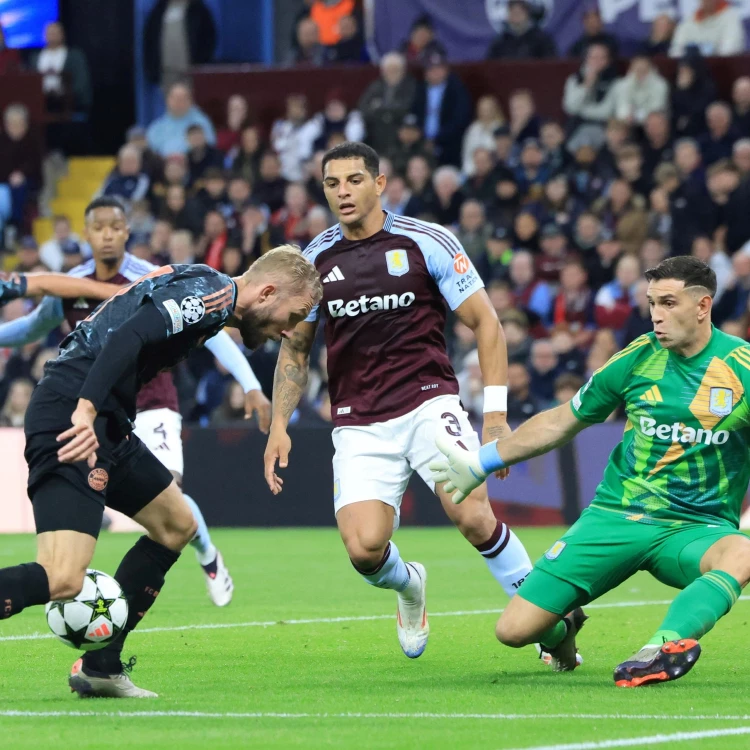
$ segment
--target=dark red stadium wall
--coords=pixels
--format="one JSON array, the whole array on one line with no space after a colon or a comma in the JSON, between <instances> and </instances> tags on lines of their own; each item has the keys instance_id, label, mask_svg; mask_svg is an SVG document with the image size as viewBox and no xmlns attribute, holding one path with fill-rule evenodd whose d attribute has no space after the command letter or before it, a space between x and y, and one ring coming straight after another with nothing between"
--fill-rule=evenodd
<instances>
[{"instance_id":1,"label":"dark red stadium wall","mask_svg":"<svg viewBox=\"0 0 750 750\"><path fill-rule=\"evenodd\" d=\"M368 84L379 76L375 66L350 67L338 66L322 69L278 69L266 70L255 66L231 67L208 66L194 70L194 83L197 102L217 124L223 123L227 98L236 93L246 96L257 119L267 130L275 118L283 115L285 99L289 94L303 92L308 96L311 112L322 110L327 92L334 88L341 89L348 104L354 106ZM545 117L563 118L562 95L566 77L577 69L578 63L572 60L513 62L494 61L456 65L455 69L469 88L475 100L485 93L497 94L507 109L508 95L515 89L528 88L534 93L540 114ZM720 97L729 99L732 83L739 75L750 75L750 55L730 58L711 58L709 65L719 87ZM655 61L663 74L672 80L677 62L664 57ZM622 62L622 72L626 70L626 62Z\"/></svg>"}]
</instances>

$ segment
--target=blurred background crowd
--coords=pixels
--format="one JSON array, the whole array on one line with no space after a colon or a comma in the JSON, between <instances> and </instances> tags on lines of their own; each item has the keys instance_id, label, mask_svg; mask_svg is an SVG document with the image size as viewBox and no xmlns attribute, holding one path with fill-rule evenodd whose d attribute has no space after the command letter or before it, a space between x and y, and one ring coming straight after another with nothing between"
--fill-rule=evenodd
<instances>
[{"instance_id":1,"label":"blurred background crowd","mask_svg":"<svg viewBox=\"0 0 750 750\"><path fill-rule=\"evenodd\" d=\"M596 3L584 7L578 37L568 49L558 49L532 2L509 0L505 23L487 50L487 59L527 61L558 57L578 60L563 88L544 93L560 102L564 117L542 117L537 95L508 81L503 99L490 92L472 97L430 16L419 16L394 49L374 53L364 37L365 18L356 0L300 0L298 15L290 19L290 42L280 66L300 68L299 91L286 97L283 115L265 124L241 90L226 99L222 117L212 119L195 101L189 74L193 66L212 62L217 33L210 8L200 0L158 0L148 15L143 36L145 77L163 94L163 113L146 125L130 127L115 159L89 193L122 197L131 212L130 253L156 264L201 262L234 276L278 243L292 242L303 247L334 222L322 192L321 160L326 149L346 140L368 142L382 155L381 170L389 177L383 204L388 211L438 223L455 233L479 271L506 333L509 355L509 419L517 422L569 397L617 350L651 328L643 271L669 255L692 254L712 265L719 281L713 323L746 339L750 318L750 77L738 76L723 99L706 57L744 55L746 43L739 12L723 0L701 0L693 14L677 20L669 14L655 16L649 33L624 56L619 38L605 27ZM84 239L73 231L81 217L58 212L60 182L70 178L68 158L86 154L91 135L92 77L85 53L66 42L65 28L58 22L47 24L41 50L7 48L0 30L0 76L26 69L40 73L47 117L34 123L22 102L5 105L0 136L0 217L4 270L69 270L91 256ZM226 424L242 419L242 391L206 352L200 352L179 368L177 379L184 418L197 424ZM0 352L0 425L21 425L32 387L65 331L57 330L43 342ZM445 333L466 409L481 415L482 385L473 333L452 318ZM325 348L317 343L306 397L295 418L301 425L330 423ZM341 65L378 65L379 75L352 103L336 83ZM305 93L304 71L334 65L322 109L312 107ZM247 354L266 392L270 396L277 344ZM3 321L29 313L35 301L18 301L2 310ZM676 58L665 76L655 61ZM50 230L45 240L37 229L41 219Z\"/></svg>"}]
</instances>

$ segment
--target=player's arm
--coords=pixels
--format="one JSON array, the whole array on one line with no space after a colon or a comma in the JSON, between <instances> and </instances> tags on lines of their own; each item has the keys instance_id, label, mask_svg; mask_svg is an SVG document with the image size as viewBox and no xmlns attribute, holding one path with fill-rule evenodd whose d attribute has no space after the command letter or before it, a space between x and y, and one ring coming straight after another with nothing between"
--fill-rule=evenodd
<instances>
[{"instance_id":1,"label":"player's arm","mask_svg":"<svg viewBox=\"0 0 750 750\"><path fill-rule=\"evenodd\" d=\"M220 363L240 384L245 394L245 418L249 419L256 413L260 430L266 435L269 431L271 419L271 403L262 392L262 388L247 359L241 350L226 331L220 331L217 335L207 340L205 345L212 353Z\"/></svg>"},{"instance_id":2,"label":"player's arm","mask_svg":"<svg viewBox=\"0 0 750 750\"><path fill-rule=\"evenodd\" d=\"M165 341L169 335L163 317L153 304L143 304L134 315L110 333L102 350L92 365L80 391L77 407L71 418L72 427L57 437L58 442L70 441L58 450L58 458L63 464L86 460L91 468L95 466L98 443L94 429L94 420L113 387L124 376L131 374L135 371L140 353L145 345Z\"/></svg>"},{"instance_id":3,"label":"player's arm","mask_svg":"<svg viewBox=\"0 0 750 750\"><path fill-rule=\"evenodd\" d=\"M0 347L20 347L42 339L64 321L64 314L61 301L57 298L48 296L30 313L19 318L0 324Z\"/></svg>"},{"instance_id":4,"label":"player's arm","mask_svg":"<svg viewBox=\"0 0 750 750\"><path fill-rule=\"evenodd\" d=\"M96 281L92 279L69 276L64 274L48 273L24 274L27 283L25 292L22 296L32 297L42 295L47 295L65 298L72 298L83 297L92 299L105 300L117 293L122 288L117 285Z\"/></svg>"},{"instance_id":5,"label":"player's arm","mask_svg":"<svg viewBox=\"0 0 750 750\"><path fill-rule=\"evenodd\" d=\"M309 319L298 324L290 337L282 340L275 373L272 406L272 418L269 439L264 457L266 481L274 495L282 491L283 480L274 473L277 459L281 468L288 466L288 455L291 449L291 441L287 433L287 429L290 419L301 399L307 384L309 369L309 358L315 337L318 321Z\"/></svg>"}]
</instances>

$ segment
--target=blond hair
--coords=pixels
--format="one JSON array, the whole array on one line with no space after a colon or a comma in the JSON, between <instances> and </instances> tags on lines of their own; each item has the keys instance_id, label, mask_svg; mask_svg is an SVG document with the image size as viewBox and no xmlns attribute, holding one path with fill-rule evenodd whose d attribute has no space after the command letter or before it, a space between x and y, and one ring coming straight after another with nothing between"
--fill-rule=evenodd
<instances>
[{"instance_id":1,"label":"blond hair","mask_svg":"<svg viewBox=\"0 0 750 750\"><path fill-rule=\"evenodd\" d=\"M270 277L284 284L285 291L291 296L303 296L309 293L313 297L313 301L316 305L322 297L323 291L320 275L315 267L302 253L298 246L291 244L284 244L269 251L256 260L245 273L246 279L250 282L256 282L260 276Z\"/></svg>"}]
</instances>

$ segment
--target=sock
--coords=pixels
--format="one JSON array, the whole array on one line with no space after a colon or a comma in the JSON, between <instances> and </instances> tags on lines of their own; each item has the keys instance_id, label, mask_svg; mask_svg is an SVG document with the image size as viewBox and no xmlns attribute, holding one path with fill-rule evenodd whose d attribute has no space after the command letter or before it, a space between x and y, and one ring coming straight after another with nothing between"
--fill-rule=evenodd
<instances>
[{"instance_id":1,"label":"sock","mask_svg":"<svg viewBox=\"0 0 750 750\"><path fill-rule=\"evenodd\" d=\"M19 613L27 607L37 605L46 604L50 599L47 571L40 564L33 562L6 568L0 570L0 620L8 618Z\"/></svg>"},{"instance_id":2,"label":"sock","mask_svg":"<svg viewBox=\"0 0 750 750\"><path fill-rule=\"evenodd\" d=\"M395 590L399 592L404 591L409 584L410 576L408 569L400 556L399 550L393 542L389 542L382 559L374 570L364 570L354 565L355 569L359 572L366 582L376 587Z\"/></svg>"},{"instance_id":3,"label":"sock","mask_svg":"<svg viewBox=\"0 0 750 750\"><path fill-rule=\"evenodd\" d=\"M729 611L741 594L740 584L732 575L720 570L715 570L705 574L691 583L676 596L669 609L660 628L649 641L647 645L660 645L668 641L683 638L699 639L713 628L717 621Z\"/></svg>"},{"instance_id":4,"label":"sock","mask_svg":"<svg viewBox=\"0 0 750 750\"><path fill-rule=\"evenodd\" d=\"M542 634L539 639L539 644L544 650L549 651L553 649L560 644L567 634L567 625L565 621L561 620L554 626Z\"/></svg>"},{"instance_id":5,"label":"sock","mask_svg":"<svg viewBox=\"0 0 750 750\"><path fill-rule=\"evenodd\" d=\"M525 578L530 573L532 566L530 559L523 545L514 533L503 523L498 520L495 529L488 541L475 546L483 557L492 574L510 598L514 595Z\"/></svg>"},{"instance_id":6,"label":"sock","mask_svg":"<svg viewBox=\"0 0 750 750\"><path fill-rule=\"evenodd\" d=\"M187 502L191 509L198 526L198 529L190 544L195 550L199 563L203 566L211 565L216 559L217 551L211 540L209 532L205 521L197 503L189 496L183 493L183 497Z\"/></svg>"},{"instance_id":7,"label":"sock","mask_svg":"<svg viewBox=\"0 0 750 750\"><path fill-rule=\"evenodd\" d=\"M121 655L126 637L142 619L154 602L164 584L166 574L179 557L180 553L171 550L146 536L142 536L123 558L114 576L122 588L128 601L129 609L128 618L122 635L114 642L102 649L88 652L83 656L84 664L88 669L109 674L119 673L121 669Z\"/></svg>"}]
</instances>

